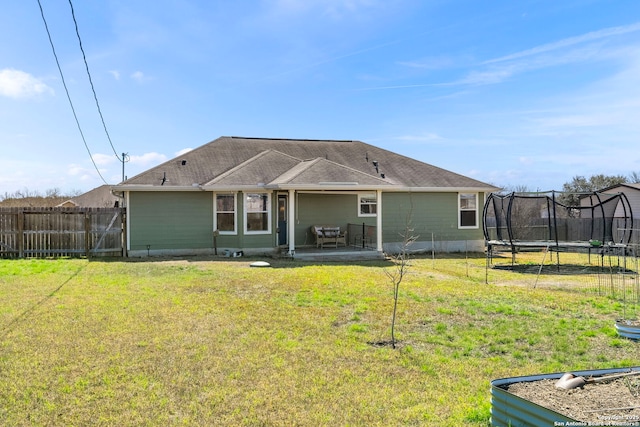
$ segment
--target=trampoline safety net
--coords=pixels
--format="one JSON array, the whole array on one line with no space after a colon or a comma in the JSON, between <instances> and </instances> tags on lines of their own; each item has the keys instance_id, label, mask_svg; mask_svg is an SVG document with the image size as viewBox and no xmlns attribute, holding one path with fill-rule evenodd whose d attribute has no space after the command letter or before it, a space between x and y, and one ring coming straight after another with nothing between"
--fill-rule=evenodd
<instances>
[{"instance_id":1,"label":"trampoline safety net","mask_svg":"<svg viewBox=\"0 0 640 427\"><path fill-rule=\"evenodd\" d=\"M504 195L493 193L488 196L483 210L483 227L485 239L489 242L500 242L511 245L527 242L544 242L559 245L570 243L585 242L626 244L631 240L632 214L630 204L624 193L613 193L593 192L579 195L580 206L568 206L558 201L568 199L561 197L564 193L552 191L544 193L512 193Z\"/></svg>"}]
</instances>

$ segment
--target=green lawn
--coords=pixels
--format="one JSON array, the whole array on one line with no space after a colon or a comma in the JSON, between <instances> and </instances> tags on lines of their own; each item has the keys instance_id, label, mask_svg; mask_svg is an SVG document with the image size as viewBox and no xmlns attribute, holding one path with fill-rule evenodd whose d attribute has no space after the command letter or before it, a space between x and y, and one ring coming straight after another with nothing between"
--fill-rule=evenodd
<instances>
[{"instance_id":1,"label":"green lawn","mask_svg":"<svg viewBox=\"0 0 640 427\"><path fill-rule=\"evenodd\" d=\"M397 349L373 344L389 340L393 288L383 270L389 264L377 263L315 265L288 261L272 261L272 268L249 268L253 259L215 260L191 259L174 261L0 260L0 425L107 425L130 426L186 425L311 426L468 425L487 426L490 414L490 381L497 378L552 372L640 365L639 344L617 337L612 321L622 315L622 303L581 290L570 291L533 286L535 277L507 271L490 271L491 284L485 284L485 258L414 259L401 287L396 335L401 341Z\"/></svg>"}]
</instances>

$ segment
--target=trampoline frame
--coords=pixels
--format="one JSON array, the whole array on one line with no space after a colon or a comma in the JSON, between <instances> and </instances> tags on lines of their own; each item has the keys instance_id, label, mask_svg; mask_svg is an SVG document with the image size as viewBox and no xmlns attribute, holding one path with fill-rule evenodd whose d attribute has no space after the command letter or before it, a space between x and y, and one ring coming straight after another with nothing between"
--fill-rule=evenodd
<instances>
[{"instance_id":1,"label":"trampoline frame","mask_svg":"<svg viewBox=\"0 0 640 427\"><path fill-rule=\"evenodd\" d=\"M563 192L552 191L548 192L514 192L506 194L492 193L486 199L483 211L483 232L485 237L487 278L488 282L488 270L492 263L494 248L505 247L512 253L512 265L515 264L516 253L523 249L545 249L551 252L588 252L590 256L593 251L601 255L610 254L627 255L628 247L632 237L633 214L628 198L624 193L589 192L585 193L569 193L579 195L581 200L588 200L590 203L577 206L568 206L558 201L556 195ZM534 227L534 220L546 219L546 239L521 240L515 231L512 217L514 206L514 201L519 198L527 198L546 199L540 205L546 205L547 217L531 217L529 224ZM572 212L577 216L564 218L567 223L573 218L581 220L591 219L588 239L564 240L558 235L558 212L560 206L567 212ZM614 242L613 221L622 218L624 226L618 229L621 233ZM604 204L617 200L612 216L606 216ZM490 226L490 214L494 214L495 226ZM619 211L619 206L623 216L615 217L615 213ZM560 265L559 254L556 262ZM597 235L597 230L602 230L601 234ZM590 214L582 216L583 211ZM600 222L598 228L596 222Z\"/></svg>"}]
</instances>

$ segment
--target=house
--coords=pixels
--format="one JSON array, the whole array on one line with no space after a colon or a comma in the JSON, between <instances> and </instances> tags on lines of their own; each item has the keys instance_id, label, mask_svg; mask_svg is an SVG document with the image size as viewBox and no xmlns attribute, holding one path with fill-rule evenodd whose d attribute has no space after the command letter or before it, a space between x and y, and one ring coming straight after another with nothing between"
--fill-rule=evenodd
<instances>
[{"instance_id":1,"label":"house","mask_svg":"<svg viewBox=\"0 0 640 427\"><path fill-rule=\"evenodd\" d=\"M84 208L91 207L99 208L112 207L117 207L119 204L119 198L112 193L110 185L102 185L80 195L64 201L55 207L80 207Z\"/></svg>"},{"instance_id":2,"label":"house","mask_svg":"<svg viewBox=\"0 0 640 427\"><path fill-rule=\"evenodd\" d=\"M622 184L614 185L601 190L599 191L602 193L614 194L623 193L627 198L631 212L624 212L624 206L621 204L616 208L615 217L619 218L623 218L626 216L632 217L633 220L640 220L640 183L628 184ZM581 199L581 205L583 202Z\"/></svg>"},{"instance_id":3,"label":"house","mask_svg":"<svg viewBox=\"0 0 640 427\"><path fill-rule=\"evenodd\" d=\"M593 193L581 195L579 201L582 208L592 205L597 205L598 209L591 211L589 209L581 211L581 217L585 218L598 217L612 217L612 222L609 231L613 242L623 242L631 245L637 248L640 243L640 183L623 183L610 186Z\"/></svg>"},{"instance_id":4,"label":"house","mask_svg":"<svg viewBox=\"0 0 640 427\"><path fill-rule=\"evenodd\" d=\"M412 249L428 249L434 244L439 251L483 250L484 242L480 218L485 195L498 189L491 185L358 141L222 137L133 177L112 188L114 194L121 196L127 209L126 248L130 256L208 254L219 251L241 251L245 254L266 254L279 250L294 255L297 248L316 248L312 225L329 225L351 231L347 238L348 245L353 245L360 229L371 231L367 245L380 254L398 249L404 229L410 224L418 240Z\"/></svg>"},{"instance_id":5,"label":"house","mask_svg":"<svg viewBox=\"0 0 640 427\"><path fill-rule=\"evenodd\" d=\"M613 216L615 218L628 218L636 221L640 220L640 183L631 184L623 183L610 186L592 193L586 193L580 196L579 202L581 207L592 206L590 205L601 204L618 195L624 195L623 200L608 208L613 209L612 213L605 213L605 215ZM583 217L591 217L588 211L582 214Z\"/></svg>"}]
</instances>

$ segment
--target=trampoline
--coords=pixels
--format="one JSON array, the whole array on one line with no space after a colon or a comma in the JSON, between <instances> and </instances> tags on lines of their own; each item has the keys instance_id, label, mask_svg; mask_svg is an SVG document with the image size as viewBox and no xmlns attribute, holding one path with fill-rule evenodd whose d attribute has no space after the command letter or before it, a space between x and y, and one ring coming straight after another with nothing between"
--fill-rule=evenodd
<instances>
[{"instance_id":1,"label":"trampoline","mask_svg":"<svg viewBox=\"0 0 640 427\"><path fill-rule=\"evenodd\" d=\"M585 252L592 253L616 252L626 255L628 245L632 236L633 215L629 201L624 193L591 192L578 194L579 205L566 205L561 201L571 198L561 197L570 193L550 191L529 193L515 192L507 194L492 193L488 196L483 211L483 230L487 248L487 267L491 264L493 251L502 249L511 252L513 264L517 252L522 250L545 249L549 251Z\"/></svg>"}]
</instances>

